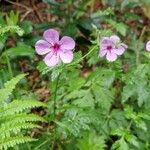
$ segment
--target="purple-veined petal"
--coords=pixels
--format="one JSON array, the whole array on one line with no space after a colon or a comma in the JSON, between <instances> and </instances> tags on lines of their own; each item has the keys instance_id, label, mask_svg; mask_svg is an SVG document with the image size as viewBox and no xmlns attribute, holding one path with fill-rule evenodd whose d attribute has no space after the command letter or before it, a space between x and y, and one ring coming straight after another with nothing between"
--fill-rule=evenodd
<instances>
[{"instance_id":1,"label":"purple-veined petal","mask_svg":"<svg viewBox=\"0 0 150 150\"><path fill-rule=\"evenodd\" d=\"M125 49L124 47L120 46L116 48L113 50L114 53L118 55L122 55L124 53Z\"/></svg>"},{"instance_id":2,"label":"purple-veined petal","mask_svg":"<svg viewBox=\"0 0 150 150\"><path fill-rule=\"evenodd\" d=\"M43 40L38 40L40 41L37 41L35 45L35 49L37 53L37 54L42 55L44 55L51 51L51 46L47 41Z\"/></svg>"},{"instance_id":3,"label":"purple-veined petal","mask_svg":"<svg viewBox=\"0 0 150 150\"><path fill-rule=\"evenodd\" d=\"M51 29L49 29L45 31L43 35L44 39L50 43L50 44L54 45L54 44L59 42L59 34L57 30Z\"/></svg>"},{"instance_id":4,"label":"purple-veined petal","mask_svg":"<svg viewBox=\"0 0 150 150\"><path fill-rule=\"evenodd\" d=\"M75 45L75 42L71 37L65 36L63 37L62 38L59 42L60 46L60 49L65 50L70 50L74 49Z\"/></svg>"},{"instance_id":5,"label":"purple-veined petal","mask_svg":"<svg viewBox=\"0 0 150 150\"><path fill-rule=\"evenodd\" d=\"M59 55L61 59L64 63L70 63L73 59L73 52L70 50L66 50L68 51L61 51L60 50Z\"/></svg>"},{"instance_id":6,"label":"purple-veined petal","mask_svg":"<svg viewBox=\"0 0 150 150\"><path fill-rule=\"evenodd\" d=\"M124 53L128 46L126 44L122 43L118 45L118 47L117 45L113 51L115 53L118 55L122 55Z\"/></svg>"},{"instance_id":7,"label":"purple-veined petal","mask_svg":"<svg viewBox=\"0 0 150 150\"><path fill-rule=\"evenodd\" d=\"M150 42L149 40L146 44L146 50L149 51L150 51Z\"/></svg>"},{"instance_id":8,"label":"purple-veined petal","mask_svg":"<svg viewBox=\"0 0 150 150\"><path fill-rule=\"evenodd\" d=\"M100 57L102 57L106 55L107 51L106 49L100 49L99 54Z\"/></svg>"},{"instance_id":9,"label":"purple-veined petal","mask_svg":"<svg viewBox=\"0 0 150 150\"><path fill-rule=\"evenodd\" d=\"M107 52L106 57L107 60L111 62L115 61L117 58L117 54L116 54L112 52Z\"/></svg>"},{"instance_id":10,"label":"purple-veined petal","mask_svg":"<svg viewBox=\"0 0 150 150\"><path fill-rule=\"evenodd\" d=\"M112 35L110 38L110 40L114 43L119 43L120 42L120 38L116 35Z\"/></svg>"},{"instance_id":11,"label":"purple-veined petal","mask_svg":"<svg viewBox=\"0 0 150 150\"><path fill-rule=\"evenodd\" d=\"M45 56L44 61L47 66L52 67L58 64L60 59L59 56L60 55L55 54L52 52L51 52Z\"/></svg>"},{"instance_id":12,"label":"purple-veined petal","mask_svg":"<svg viewBox=\"0 0 150 150\"><path fill-rule=\"evenodd\" d=\"M103 37L101 41L100 40L101 46L103 46L108 45L109 43L109 45L113 43L112 42L109 37Z\"/></svg>"},{"instance_id":13,"label":"purple-veined petal","mask_svg":"<svg viewBox=\"0 0 150 150\"><path fill-rule=\"evenodd\" d=\"M122 55L124 53L125 49L125 48L121 46L113 50L114 53L118 55Z\"/></svg>"}]
</instances>

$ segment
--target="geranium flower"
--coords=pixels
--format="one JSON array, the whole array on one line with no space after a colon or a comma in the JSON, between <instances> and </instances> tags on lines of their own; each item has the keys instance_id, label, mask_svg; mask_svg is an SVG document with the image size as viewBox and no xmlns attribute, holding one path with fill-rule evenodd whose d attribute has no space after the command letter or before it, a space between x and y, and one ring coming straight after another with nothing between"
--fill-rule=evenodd
<instances>
[{"instance_id":1,"label":"geranium flower","mask_svg":"<svg viewBox=\"0 0 150 150\"><path fill-rule=\"evenodd\" d=\"M122 55L125 51L127 49L127 45L123 43L121 43L120 38L118 36L114 35L113 35L109 37L103 37L101 41L100 42L100 49L99 53L100 57L104 57L106 54L106 59L111 62L115 61L116 60L118 55Z\"/></svg>"},{"instance_id":2,"label":"geranium flower","mask_svg":"<svg viewBox=\"0 0 150 150\"><path fill-rule=\"evenodd\" d=\"M150 42L149 40L146 44L146 50L149 51L150 51Z\"/></svg>"},{"instance_id":3,"label":"geranium flower","mask_svg":"<svg viewBox=\"0 0 150 150\"><path fill-rule=\"evenodd\" d=\"M70 63L73 59L73 50L75 46L75 42L71 37L65 36L63 36L59 41L59 35L58 31L57 31L53 29L49 29L45 31L43 35L43 39L40 40L36 42L35 47L37 54L41 55L45 55L44 61L47 66L51 67L56 65L62 61L64 63Z\"/></svg>"}]
</instances>

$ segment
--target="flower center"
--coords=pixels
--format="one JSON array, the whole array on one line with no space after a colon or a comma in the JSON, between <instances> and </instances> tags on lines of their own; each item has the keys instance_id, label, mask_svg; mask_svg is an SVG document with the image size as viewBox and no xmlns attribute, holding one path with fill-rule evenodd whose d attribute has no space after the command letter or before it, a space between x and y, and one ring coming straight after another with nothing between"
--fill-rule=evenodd
<instances>
[{"instance_id":1,"label":"flower center","mask_svg":"<svg viewBox=\"0 0 150 150\"><path fill-rule=\"evenodd\" d=\"M110 44L108 47L107 45L107 50L110 51L111 51L112 47Z\"/></svg>"},{"instance_id":2,"label":"flower center","mask_svg":"<svg viewBox=\"0 0 150 150\"><path fill-rule=\"evenodd\" d=\"M55 43L53 47L54 51L55 52L56 52L60 49L60 45L56 43Z\"/></svg>"}]
</instances>

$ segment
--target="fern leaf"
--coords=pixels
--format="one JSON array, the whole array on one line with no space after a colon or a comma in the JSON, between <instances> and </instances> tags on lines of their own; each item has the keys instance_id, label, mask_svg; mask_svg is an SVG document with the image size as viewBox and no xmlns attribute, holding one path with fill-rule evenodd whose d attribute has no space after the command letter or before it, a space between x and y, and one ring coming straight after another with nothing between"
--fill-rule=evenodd
<instances>
[{"instance_id":1,"label":"fern leaf","mask_svg":"<svg viewBox=\"0 0 150 150\"><path fill-rule=\"evenodd\" d=\"M28 129L37 128L41 128L41 126L35 124L29 123L17 123L10 126L5 125L7 124L2 124L4 125L0 127L0 139L2 139L6 137L10 137L10 133L12 132L16 134L20 132L22 128L23 129Z\"/></svg>"},{"instance_id":2,"label":"fern leaf","mask_svg":"<svg viewBox=\"0 0 150 150\"><path fill-rule=\"evenodd\" d=\"M19 75L15 77L9 81L8 81L4 84L4 88L2 89L0 89L0 102L3 102L8 99L14 89L16 85L21 79L25 77L25 74L20 74L22 75Z\"/></svg>"},{"instance_id":3,"label":"fern leaf","mask_svg":"<svg viewBox=\"0 0 150 150\"><path fill-rule=\"evenodd\" d=\"M24 136L25 135L23 134L27 132L23 132L22 133L22 129L24 129L23 131L28 131L26 130L36 128L40 128L42 127L35 123L38 121L46 121L41 117L34 114L27 114L27 109L29 113L29 111L31 108L40 107L46 107L46 104L43 103L35 100L14 100L10 102L7 101L7 100L11 94L16 85L16 84L26 75L22 74L14 78L4 84L4 88L2 89L0 89L0 149L4 149L6 150L10 147L13 147L18 144L36 140L30 137Z\"/></svg>"},{"instance_id":4,"label":"fern leaf","mask_svg":"<svg viewBox=\"0 0 150 150\"><path fill-rule=\"evenodd\" d=\"M30 137L24 136L25 137L19 136L15 136L17 137L11 137L3 139L0 141L0 149L5 149L6 150L10 147L12 147L18 144L24 143L27 142L29 142L37 140Z\"/></svg>"},{"instance_id":5,"label":"fern leaf","mask_svg":"<svg viewBox=\"0 0 150 150\"><path fill-rule=\"evenodd\" d=\"M13 101L7 105L5 106L3 110L0 110L0 117L3 116L3 117L6 116L11 115L13 114L22 112L27 109L38 107L46 107L46 104L43 103L39 101L33 100L15 100Z\"/></svg>"},{"instance_id":6,"label":"fern leaf","mask_svg":"<svg viewBox=\"0 0 150 150\"><path fill-rule=\"evenodd\" d=\"M19 123L31 122L35 122L39 121L42 122L46 122L46 120L39 116L34 114L16 114L18 115L14 114L16 115L10 115L12 116L5 117L1 119L2 121L0 122L2 122L1 126L9 126Z\"/></svg>"}]
</instances>

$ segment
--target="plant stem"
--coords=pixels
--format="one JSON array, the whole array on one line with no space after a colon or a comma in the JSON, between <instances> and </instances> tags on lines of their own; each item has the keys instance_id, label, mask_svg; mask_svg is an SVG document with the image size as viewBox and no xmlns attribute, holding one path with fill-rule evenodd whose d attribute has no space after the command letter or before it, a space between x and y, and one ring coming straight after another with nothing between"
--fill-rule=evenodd
<instances>
[{"instance_id":1,"label":"plant stem","mask_svg":"<svg viewBox=\"0 0 150 150\"><path fill-rule=\"evenodd\" d=\"M80 62L81 61L91 53L97 46L96 44L90 51L78 60L75 62L67 66L71 66L76 64Z\"/></svg>"},{"instance_id":2,"label":"plant stem","mask_svg":"<svg viewBox=\"0 0 150 150\"><path fill-rule=\"evenodd\" d=\"M141 32L139 39L141 40L146 30L146 26L144 26Z\"/></svg>"},{"instance_id":3,"label":"plant stem","mask_svg":"<svg viewBox=\"0 0 150 150\"><path fill-rule=\"evenodd\" d=\"M55 91L54 96L54 112L53 113L55 119L56 113L56 102L57 94L58 84L60 76L61 73L60 73L57 78L56 81Z\"/></svg>"},{"instance_id":4,"label":"plant stem","mask_svg":"<svg viewBox=\"0 0 150 150\"><path fill-rule=\"evenodd\" d=\"M133 122L133 120L131 120L128 125L127 128L127 130L129 130Z\"/></svg>"},{"instance_id":5,"label":"plant stem","mask_svg":"<svg viewBox=\"0 0 150 150\"><path fill-rule=\"evenodd\" d=\"M58 84L60 77L61 73L60 73L57 78L56 81L55 91L54 96L54 105L53 110L54 108L53 115L55 121L56 115L56 102L57 94ZM54 124L54 139L52 147L52 150L54 149L56 137L56 128Z\"/></svg>"},{"instance_id":6,"label":"plant stem","mask_svg":"<svg viewBox=\"0 0 150 150\"><path fill-rule=\"evenodd\" d=\"M97 46L98 45L95 46L86 54L82 57L81 58L80 60L79 58L79 62L89 55Z\"/></svg>"},{"instance_id":7,"label":"plant stem","mask_svg":"<svg viewBox=\"0 0 150 150\"><path fill-rule=\"evenodd\" d=\"M137 68L140 63L140 51L137 46L136 57L136 64ZM139 39L139 41L141 40L146 30L146 26L144 26L141 32ZM140 43L141 42L139 42L139 43Z\"/></svg>"},{"instance_id":8,"label":"plant stem","mask_svg":"<svg viewBox=\"0 0 150 150\"><path fill-rule=\"evenodd\" d=\"M137 50L136 55L136 64L137 68L140 63L140 59L139 61L140 57L140 53L139 50Z\"/></svg>"},{"instance_id":9,"label":"plant stem","mask_svg":"<svg viewBox=\"0 0 150 150\"><path fill-rule=\"evenodd\" d=\"M44 145L49 142L49 139L43 142L39 145L32 150L40 150L38 149Z\"/></svg>"},{"instance_id":10,"label":"plant stem","mask_svg":"<svg viewBox=\"0 0 150 150\"><path fill-rule=\"evenodd\" d=\"M5 57L6 55L6 58L8 69L10 76L11 79L13 76L13 74L10 62L9 58L6 53Z\"/></svg>"}]
</instances>

